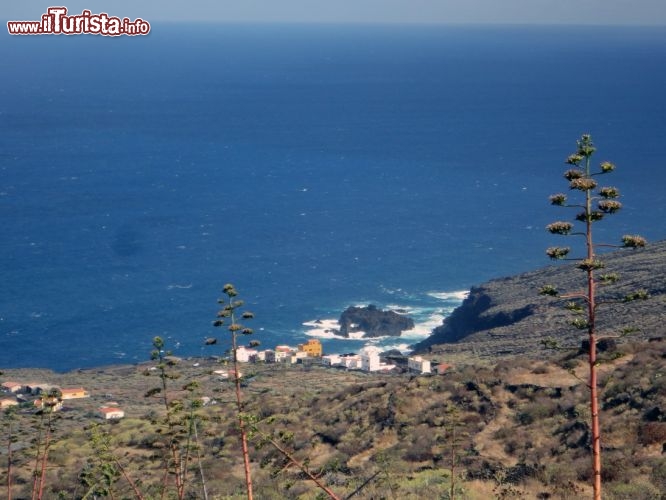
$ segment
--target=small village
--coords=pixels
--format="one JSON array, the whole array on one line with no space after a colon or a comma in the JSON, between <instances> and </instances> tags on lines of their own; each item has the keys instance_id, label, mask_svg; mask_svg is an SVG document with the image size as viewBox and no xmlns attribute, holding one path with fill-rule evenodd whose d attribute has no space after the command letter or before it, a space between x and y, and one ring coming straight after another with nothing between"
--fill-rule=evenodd
<instances>
[{"instance_id":1,"label":"small village","mask_svg":"<svg viewBox=\"0 0 666 500\"><path fill-rule=\"evenodd\" d=\"M324 366L337 367L353 370L359 370L369 372L389 372L399 368L397 364L391 364L383 362L381 356L382 351L374 346L367 346L360 349L359 353L324 355L321 342L316 339L309 339L305 344L299 344L296 348L286 345L280 345L272 349L262 351L242 346L236 350L236 358L239 362L248 363L256 362L275 363L281 362L290 364L303 363L318 363ZM451 365L441 364L432 367L431 362L420 356L407 357L407 372L421 374L430 374L434 371L439 374L444 372Z\"/></svg>"},{"instance_id":2,"label":"small village","mask_svg":"<svg viewBox=\"0 0 666 500\"><path fill-rule=\"evenodd\" d=\"M382 374L395 374L406 373L417 375L443 374L452 365L444 364L434 364L420 356L391 358L392 363L386 362L382 357L382 351L374 346L363 347L358 353L336 354L324 355L321 342L317 339L311 339L295 347L281 344L272 349L261 350L248 346L239 346L236 350L236 361L242 365L264 364L301 365L305 367L315 365L327 368ZM73 400L91 399L91 393L83 387L63 387L43 381L6 380L1 383L0 410L21 406L22 410L38 413L47 409L55 412L66 410ZM97 395L100 404L88 412L90 417L107 422L125 418L125 410L107 393ZM229 365L232 358L223 358L213 357L217 364L226 367L210 371L212 378L220 382L234 380L235 372ZM204 395L201 399L203 405L214 404L214 399ZM176 363L184 363L183 359L168 355L168 359ZM146 372L158 371L155 365L147 367ZM191 365L196 368L202 366L198 360ZM244 378L243 370L239 369L238 378Z\"/></svg>"}]
</instances>

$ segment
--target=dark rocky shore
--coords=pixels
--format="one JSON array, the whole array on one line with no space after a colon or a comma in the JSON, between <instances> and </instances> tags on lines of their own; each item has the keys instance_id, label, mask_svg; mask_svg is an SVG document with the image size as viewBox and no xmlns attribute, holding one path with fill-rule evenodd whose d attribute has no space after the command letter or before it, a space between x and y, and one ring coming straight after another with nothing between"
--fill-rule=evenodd
<instances>
[{"instance_id":1,"label":"dark rocky shore","mask_svg":"<svg viewBox=\"0 0 666 500\"><path fill-rule=\"evenodd\" d=\"M538 357L543 353L542 340L553 338L563 346L574 347L580 344L586 333L571 326L572 314L563 307L566 300L538 295L540 288L547 284L553 285L563 293L583 291L585 284L585 274L572 263L552 266L514 276L492 280L472 288L468 298L426 339L415 346L417 352L447 353L468 350L482 356L525 355ZM607 266L600 273L617 273L620 279L616 284L598 287L598 300L609 301L598 308L597 323L600 336L617 336L625 329L637 329L627 338L648 339L666 335L666 241L662 241L637 250L624 249L600 256ZM624 296L638 289L646 289L652 297L648 300L623 302Z\"/></svg>"}]
</instances>

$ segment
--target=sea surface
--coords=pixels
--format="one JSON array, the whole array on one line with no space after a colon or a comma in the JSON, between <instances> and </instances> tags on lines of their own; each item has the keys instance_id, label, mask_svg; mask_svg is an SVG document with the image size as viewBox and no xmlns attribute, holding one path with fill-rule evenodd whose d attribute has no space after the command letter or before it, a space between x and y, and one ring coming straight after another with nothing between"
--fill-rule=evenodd
<instances>
[{"instance_id":1,"label":"sea surface","mask_svg":"<svg viewBox=\"0 0 666 500\"><path fill-rule=\"evenodd\" d=\"M563 161L582 132L591 132L598 147L597 160L613 160L619 168L605 183L621 188L625 210L597 226L597 241L616 242L623 233L639 233L654 241L666 235L666 28L305 25L154 25L145 37L47 36L0 37L0 367L45 367L61 370L148 360L153 336L160 335L179 356L221 354L228 348L227 331L212 327L224 283L233 282L255 317L249 325L264 348L321 337L327 353L357 351L366 341L336 339L328 330L349 305L373 304L410 314L418 326L402 338L378 339L378 346L403 348L426 336L460 303L470 285L549 264L543 249L564 242L544 232L546 223L575 215L548 205L548 194L566 190ZM218 346L203 347L208 336L219 337Z\"/></svg>"}]
</instances>

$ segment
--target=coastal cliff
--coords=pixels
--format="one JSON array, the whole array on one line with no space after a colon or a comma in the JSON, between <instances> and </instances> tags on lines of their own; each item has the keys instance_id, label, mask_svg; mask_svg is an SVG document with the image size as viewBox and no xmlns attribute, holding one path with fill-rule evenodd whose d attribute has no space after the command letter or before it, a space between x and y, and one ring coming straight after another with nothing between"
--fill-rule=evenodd
<instances>
[{"instance_id":1,"label":"coastal cliff","mask_svg":"<svg viewBox=\"0 0 666 500\"><path fill-rule=\"evenodd\" d=\"M468 350L482 356L517 355L539 356L542 352L541 341L550 337L567 347L579 347L586 334L569 325L573 315L563 308L565 300L539 295L539 289L546 284L553 285L564 293L582 291L585 285L584 273L572 263L544 268L510 277L495 279L471 288L469 295L457 309L428 338L414 346L416 352L446 353ZM620 280L613 285L598 287L598 297L605 302L598 310L598 331L603 336L617 336L625 329L635 329L630 338L648 338L666 335L664 320L666 316L666 240L635 250L625 249L600 256L606 264L605 272L619 274ZM652 298L645 301L622 302L623 296L637 289L646 289Z\"/></svg>"}]
</instances>

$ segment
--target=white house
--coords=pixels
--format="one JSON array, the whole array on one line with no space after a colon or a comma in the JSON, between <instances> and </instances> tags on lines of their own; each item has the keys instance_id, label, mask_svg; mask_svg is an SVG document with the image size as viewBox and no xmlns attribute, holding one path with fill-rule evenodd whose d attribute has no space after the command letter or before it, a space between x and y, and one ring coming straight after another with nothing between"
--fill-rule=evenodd
<instances>
[{"instance_id":1,"label":"white house","mask_svg":"<svg viewBox=\"0 0 666 500\"><path fill-rule=\"evenodd\" d=\"M323 365L332 366L341 364L341 359L340 355L335 354L333 355L326 355L322 356L321 360Z\"/></svg>"},{"instance_id":2,"label":"white house","mask_svg":"<svg viewBox=\"0 0 666 500\"><path fill-rule=\"evenodd\" d=\"M293 364L297 363L298 361L308 357L308 353L304 351L296 351L298 352L293 352L288 355L285 359L285 362Z\"/></svg>"},{"instance_id":3,"label":"white house","mask_svg":"<svg viewBox=\"0 0 666 500\"><path fill-rule=\"evenodd\" d=\"M425 360L420 356L413 357L408 357L408 367L409 371L413 371L418 373L427 374L431 373L431 364L429 360Z\"/></svg>"},{"instance_id":4,"label":"white house","mask_svg":"<svg viewBox=\"0 0 666 500\"><path fill-rule=\"evenodd\" d=\"M291 355L294 350L290 346L284 345L279 345L281 346L276 346L275 351L275 361L280 362L287 361L287 358Z\"/></svg>"},{"instance_id":5,"label":"white house","mask_svg":"<svg viewBox=\"0 0 666 500\"><path fill-rule=\"evenodd\" d=\"M380 356L380 349L374 346L366 346L360 350L360 368L365 371L377 371L381 369Z\"/></svg>"},{"instance_id":6,"label":"white house","mask_svg":"<svg viewBox=\"0 0 666 500\"><path fill-rule=\"evenodd\" d=\"M236 350L236 360L239 362L248 362L255 356L256 356L258 351L253 349L249 349L244 346L239 346Z\"/></svg>"},{"instance_id":7,"label":"white house","mask_svg":"<svg viewBox=\"0 0 666 500\"><path fill-rule=\"evenodd\" d=\"M340 364L344 366L349 369L356 369L360 368L361 363L361 359L359 355L346 355L340 357Z\"/></svg>"}]
</instances>

